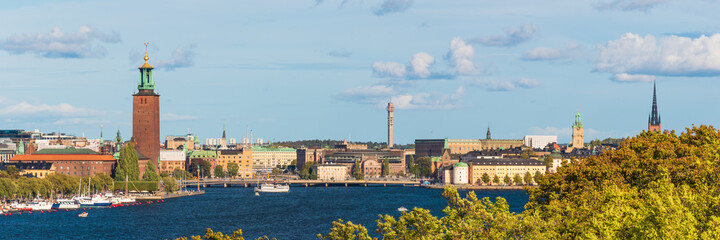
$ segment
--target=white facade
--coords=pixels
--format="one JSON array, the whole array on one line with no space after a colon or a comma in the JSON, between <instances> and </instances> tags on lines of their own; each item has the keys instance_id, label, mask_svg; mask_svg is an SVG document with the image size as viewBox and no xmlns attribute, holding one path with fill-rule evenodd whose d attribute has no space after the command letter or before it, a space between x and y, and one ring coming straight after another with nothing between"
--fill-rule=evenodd
<instances>
[{"instance_id":1,"label":"white facade","mask_svg":"<svg viewBox=\"0 0 720 240\"><path fill-rule=\"evenodd\" d=\"M459 185L464 185L468 184L468 169L467 165L463 165L465 166L454 166L452 172L452 184Z\"/></svg>"},{"instance_id":2,"label":"white facade","mask_svg":"<svg viewBox=\"0 0 720 240\"><path fill-rule=\"evenodd\" d=\"M223 138L209 138L205 139L205 145L207 145L216 146L221 145L222 139ZM230 145L234 145L237 143L235 138L227 138L227 144Z\"/></svg>"},{"instance_id":3,"label":"white facade","mask_svg":"<svg viewBox=\"0 0 720 240\"><path fill-rule=\"evenodd\" d=\"M342 165L324 164L314 166L315 170L317 174L317 180L346 180L348 177L347 170L347 166Z\"/></svg>"},{"instance_id":4,"label":"white facade","mask_svg":"<svg viewBox=\"0 0 720 240\"><path fill-rule=\"evenodd\" d=\"M252 151L253 160L253 170L271 169L279 166L286 166L291 165L292 161L297 158L297 153L296 149L292 148L270 148L259 146L252 146L253 152Z\"/></svg>"},{"instance_id":5,"label":"white facade","mask_svg":"<svg viewBox=\"0 0 720 240\"><path fill-rule=\"evenodd\" d=\"M552 136L532 135L528 135L524 137L524 145L529 147L536 148L543 148L549 144L552 143L557 143L557 136Z\"/></svg>"},{"instance_id":6,"label":"white facade","mask_svg":"<svg viewBox=\"0 0 720 240\"><path fill-rule=\"evenodd\" d=\"M160 161L183 161L183 163L186 159L186 154L184 151L180 150L161 150L160 153Z\"/></svg>"}]
</instances>

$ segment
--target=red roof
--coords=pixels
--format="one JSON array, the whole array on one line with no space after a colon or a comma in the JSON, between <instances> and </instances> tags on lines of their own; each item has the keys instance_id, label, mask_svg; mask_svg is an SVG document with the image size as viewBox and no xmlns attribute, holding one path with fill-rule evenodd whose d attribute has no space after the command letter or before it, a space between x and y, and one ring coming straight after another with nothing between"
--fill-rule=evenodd
<instances>
[{"instance_id":1,"label":"red roof","mask_svg":"<svg viewBox=\"0 0 720 240\"><path fill-rule=\"evenodd\" d=\"M16 155L12 157L9 161L115 161L112 155L85 154L32 154L30 155Z\"/></svg>"}]
</instances>

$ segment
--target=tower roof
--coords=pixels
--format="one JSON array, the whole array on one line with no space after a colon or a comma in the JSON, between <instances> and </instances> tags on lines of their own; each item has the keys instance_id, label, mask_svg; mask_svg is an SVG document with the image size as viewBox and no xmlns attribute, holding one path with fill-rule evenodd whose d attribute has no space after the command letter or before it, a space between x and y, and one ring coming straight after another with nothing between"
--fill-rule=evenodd
<instances>
[{"instance_id":1,"label":"tower roof","mask_svg":"<svg viewBox=\"0 0 720 240\"><path fill-rule=\"evenodd\" d=\"M581 116L579 112L580 111L578 111L575 116L575 124L574 122L573 127L581 127L582 129L583 125L581 121Z\"/></svg>"},{"instance_id":2,"label":"tower roof","mask_svg":"<svg viewBox=\"0 0 720 240\"><path fill-rule=\"evenodd\" d=\"M394 103L393 105L392 101L390 101L387 106L386 110L389 112L393 112L395 110Z\"/></svg>"}]
</instances>

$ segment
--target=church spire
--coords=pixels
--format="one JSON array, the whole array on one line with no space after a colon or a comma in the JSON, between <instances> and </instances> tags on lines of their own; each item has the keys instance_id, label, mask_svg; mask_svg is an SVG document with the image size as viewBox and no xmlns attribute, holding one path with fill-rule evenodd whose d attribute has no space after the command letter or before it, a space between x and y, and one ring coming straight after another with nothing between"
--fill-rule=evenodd
<instances>
[{"instance_id":1,"label":"church spire","mask_svg":"<svg viewBox=\"0 0 720 240\"><path fill-rule=\"evenodd\" d=\"M488 124L486 136L486 140L490 140L491 138L491 134L489 125Z\"/></svg>"},{"instance_id":2,"label":"church spire","mask_svg":"<svg viewBox=\"0 0 720 240\"><path fill-rule=\"evenodd\" d=\"M653 98L651 112L649 116L648 123L648 130L653 132L657 132L661 131L661 119L658 113L657 108L656 88L656 84L654 81L653 86Z\"/></svg>"}]
</instances>

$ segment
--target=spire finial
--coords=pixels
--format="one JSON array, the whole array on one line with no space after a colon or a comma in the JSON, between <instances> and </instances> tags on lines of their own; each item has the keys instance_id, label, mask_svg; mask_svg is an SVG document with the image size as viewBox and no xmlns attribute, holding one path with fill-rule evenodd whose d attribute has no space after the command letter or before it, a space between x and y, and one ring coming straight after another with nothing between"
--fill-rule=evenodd
<instances>
[{"instance_id":1,"label":"spire finial","mask_svg":"<svg viewBox=\"0 0 720 240\"><path fill-rule=\"evenodd\" d=\"M144 43L145 47L145 58L144 56L145 63L147 63L149 59L147 50L149 43L150 42L146 42Z\"/></svg>"}]
</instances>

